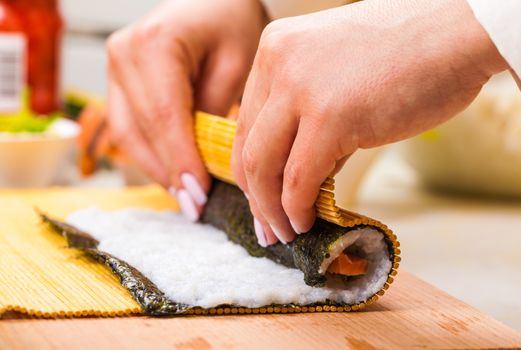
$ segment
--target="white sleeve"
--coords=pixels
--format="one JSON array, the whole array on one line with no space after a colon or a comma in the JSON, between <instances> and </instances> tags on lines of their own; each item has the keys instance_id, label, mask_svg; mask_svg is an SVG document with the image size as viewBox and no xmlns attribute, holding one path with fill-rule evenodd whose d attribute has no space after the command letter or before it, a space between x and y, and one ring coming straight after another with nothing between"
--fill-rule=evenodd
<instances>
[{"instance_id":1,"label":"white sleeve","mask_svg":"<svg viewBox=\"0 0 521 350\"><path fill-rule=\"evenodd\" d=\"M260 0L264 6L269 17L273 19L292 16L301 15L326 9L347 4L354 1L344 0Z\"/></svg>"},{"instance_id":2,"label":"white sleeve","mask_svg":"<svg viewBox=\"0 0 521 350\"><path fill-rule=\"evenodd\" d=\"M517 76L518 83L521 76L521 0L503 0L499 1L487 0L467 0L477 19L487 32L500 53L509 64L513 71Z\"/></svg>"}]
</instances>

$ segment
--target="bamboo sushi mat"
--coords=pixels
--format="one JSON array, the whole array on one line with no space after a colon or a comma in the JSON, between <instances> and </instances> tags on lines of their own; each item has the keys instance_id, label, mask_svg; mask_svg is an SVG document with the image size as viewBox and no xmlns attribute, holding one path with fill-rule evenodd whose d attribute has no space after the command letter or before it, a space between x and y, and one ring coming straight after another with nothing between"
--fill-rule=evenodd
<instances>
[{"instance_id":1,"label":"bamboo sushi mat","mask_svg":"<svg viewBox=\"0 0 521 350\"><path fill-rule=\"evenodd\" d=\"M107 210L114 210L126 207L137 207L155 209L178 209L175 201L158 187L148 186L117 190L63 189L16 191L12 190L0 190L0 318L5 312L13 311L40 317L116 316L130 315L142 313L140 307L109 269L86 256L78 250L67 248L66 240L41 224L34 208L39 208L59 218L64 218L74 211L84 207L94 206Z\"/></svg>"}]
</instances>

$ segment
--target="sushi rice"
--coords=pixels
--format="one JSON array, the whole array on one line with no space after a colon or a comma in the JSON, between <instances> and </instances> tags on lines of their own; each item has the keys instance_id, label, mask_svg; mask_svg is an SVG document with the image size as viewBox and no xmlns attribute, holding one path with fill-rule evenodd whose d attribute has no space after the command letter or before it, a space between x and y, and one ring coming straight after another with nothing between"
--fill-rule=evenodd
<instances>
[{"instance_id":1,"label":"sushi rice","mask_svg":"<svg viewBox=\"0 0 521 350\"><path fill-rule=\"evenodd\" d=\"M306 285L302 271L280 265L266 258L251 257L244 248L228 240L225 233L209 225L191 223L180 214L170 211L158 212L142 209L127 209L111 212L89 208L77 211L68 218L69 223L89 233L100 242L98 249L125 261L137 269L155 284L170 299L176 302L206 308L227 304L253 308L273 304L296 304L305 305L328 300L349 304L363 302L383 288L391 268L390 255L382 233L370 227L353 230L346 234L333 249L331 259L323 263L320 269L327 269L327 265L347 248L355 250L369 261L369 270L365 275L354 278L340 288L332 287L333 283L323 288L317 288Z\"/></svg>"}]
</instances>

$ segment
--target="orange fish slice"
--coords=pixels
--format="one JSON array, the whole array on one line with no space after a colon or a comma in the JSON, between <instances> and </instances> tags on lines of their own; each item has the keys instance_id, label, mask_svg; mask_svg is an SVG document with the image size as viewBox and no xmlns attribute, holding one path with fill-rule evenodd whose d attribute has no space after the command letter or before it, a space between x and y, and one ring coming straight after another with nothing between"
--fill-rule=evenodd
<instances>
[{"instance_id":1,"label":"orange fish slice","mask_svg":"<svg viewBox=\"0 0 521 350\"><path fill-rule=\"evenodd\" d=\"M343 253L334 260L329 266L327 270L330 273L339 274L348 276L352 276L363 275L367 272L368 266L368 260L364 259L357 256Z\"/></svg>"}]
</instances>

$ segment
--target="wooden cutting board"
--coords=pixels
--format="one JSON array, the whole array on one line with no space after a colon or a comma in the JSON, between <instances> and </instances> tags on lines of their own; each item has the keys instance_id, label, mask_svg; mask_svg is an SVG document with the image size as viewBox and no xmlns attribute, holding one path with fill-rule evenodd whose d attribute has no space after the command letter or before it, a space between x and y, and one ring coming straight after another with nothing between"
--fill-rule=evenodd
<instances>
[{"instance_id":1,"label":"wooden cutting board","mask_svg":"<svg viewBox=\"0 0 521 350\"><path fill-rule=\"evenodd\" d=\"M63 319L54 320L24 319L18 315L8 314L0 322L0 350L9 349L132 349L136 348L157 349L254 349L259 348L284 349L388 348L521 348L521 335L499 322L413 276L401 270L392 286L383 298L363 311L355 313L332 313L261 315L159 318L142 317ZM64 189L34 191L0 191L0 233L15 227L4 224L15 219L21 225L25 223L34 229L30 243L47 244L38 228L38 220L31 208L36 206L62 217L76 209L94 205L109 209L132 206L158 208L175 208L175 203L158 189L147 188L117 191ZM11 260L0 254L0 283ZM20 217L17 207L28 207L27 214ZM103 272L95 270L93 276L99 280ZM63 259L75 262L77 257L68 255ZM19 284L27 289L29 282ZM40 297L42 290L38 289Z\"/></svg>"},{"instance_id":2,"label":"wooden cutting board","mask_svg":"<svg viewBox=\"0 0 521 350\"><path fill-rule=\"evenodd\" d=\"M488 348L521 348L521 335L501 323L415 277L402 271L398 274L395 284L381 300L360 313L331 313L264 315L159 318L137 317L102 319L97 318L46 320L9 318L0 321L0 349L142 349L264 349L358 349L463 348L467 349Z\"/></svg>"}]
</instances>

